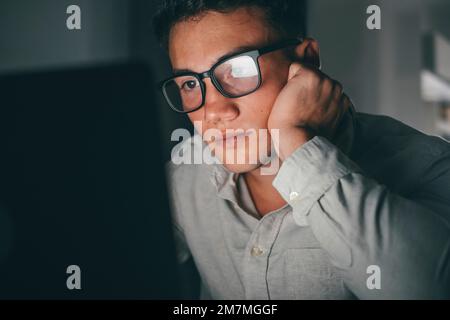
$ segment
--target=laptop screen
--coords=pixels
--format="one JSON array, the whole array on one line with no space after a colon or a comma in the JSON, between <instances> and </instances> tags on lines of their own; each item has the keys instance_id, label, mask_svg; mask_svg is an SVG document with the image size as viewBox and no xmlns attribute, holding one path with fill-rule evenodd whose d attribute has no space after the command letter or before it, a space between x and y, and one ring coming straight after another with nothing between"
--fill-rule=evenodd
<instances>
[{"instance_id":1,"label":"laptop screen","mask_svg":"<svg viewBox=\"0 0 450 320\"><path fill-rule=\"evenodd\" d=\"M0 83L2 89L0 115L0 292L1 299L60 299L106 299L177 298L177 276L163 164L161 157L158 121L158 108L153 92L153 84L148 68L137 65L117 65L38 73L1 76Z\"/></svg>"}]
</instances>

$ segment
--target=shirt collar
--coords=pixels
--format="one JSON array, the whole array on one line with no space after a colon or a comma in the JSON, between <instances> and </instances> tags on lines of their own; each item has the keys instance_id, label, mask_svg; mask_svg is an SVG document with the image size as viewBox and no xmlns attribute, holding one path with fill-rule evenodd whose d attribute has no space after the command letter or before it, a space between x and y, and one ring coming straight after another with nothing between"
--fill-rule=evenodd
<instances>
[{"instance_id":1,"label":"shirt collar","mask_svg":"<svg viewBox=\"0 0 450 320\"><path fill-rule=\"evenodd\" d=\"M236 204L240 203L239 202L238 197L239 197L237 187L237 182L239 174L231 172L222 165L218 164L213 164L213 169L211 175L211 180L213 184L216 189L218 196L224 199L229 200Z\"/></svg>"}]
</instances>

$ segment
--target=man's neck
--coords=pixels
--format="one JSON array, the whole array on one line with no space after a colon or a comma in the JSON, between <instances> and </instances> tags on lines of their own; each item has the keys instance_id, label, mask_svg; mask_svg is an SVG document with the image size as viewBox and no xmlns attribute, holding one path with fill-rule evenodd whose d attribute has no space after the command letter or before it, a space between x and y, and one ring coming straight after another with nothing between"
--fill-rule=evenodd
<instances>
[{"instance_id":1,"label":"man's neck","mask_svg":"<svg viewBox=\"0 0 450 320\"><path fill-rule=\"evenodd\" d=\"M277 175L265 175L261 174L261 167L252 171L243 174L244 177L251 196L255 206L259 214L263 216L271 212L284 206L286 203L277 190L273 187L272 183L276 176Z\"/></svg>"}]
</instances>

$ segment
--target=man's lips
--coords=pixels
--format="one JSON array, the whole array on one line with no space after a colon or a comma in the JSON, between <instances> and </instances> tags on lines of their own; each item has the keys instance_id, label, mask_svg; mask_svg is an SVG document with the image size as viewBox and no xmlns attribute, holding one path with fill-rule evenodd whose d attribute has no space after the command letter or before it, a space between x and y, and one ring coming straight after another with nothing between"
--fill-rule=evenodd
<instances>
[{"instance_id":1,"label":"man's lips","mask_svg":"<svg viewBox=\"0 0 450 320\"><path fill-rule=\"evenodd\" d=\"M221 142L222 143L229 143L236 142L239 138L243 138L251 136L254 132L253 130L231 130L227 132L221 132L221 134L212 136L209 140L206 141L208 144Z\"/></svg>"}]
</instances>

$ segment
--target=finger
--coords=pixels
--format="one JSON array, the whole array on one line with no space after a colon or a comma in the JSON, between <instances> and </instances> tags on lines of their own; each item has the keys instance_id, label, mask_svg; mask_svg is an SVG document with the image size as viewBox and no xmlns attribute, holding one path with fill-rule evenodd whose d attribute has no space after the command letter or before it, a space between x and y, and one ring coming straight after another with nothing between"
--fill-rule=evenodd
<instances>
[{"instance_id":1,"label":"finger","mask_svg":"<svg viewBox=\"0 0 450 320\"><path fill-rule=\"evenodd\" d=\"M353 105L349 97L344 93L342 95L342 101L341 105L345 112L347 112Z\"/></svg>"},{"instance_id":2,"label":"finger","mask_svg":"<svg viewBox=\"0 0 450 320\"><path fill-rule=\"evenodd\" d=\"M316 68L301 63L295 62L290 65L288 78L288 82L295 80L296 84L303 87L310 92L315 92L317 101L327 106L334 101L338 104L340 96L335 98L334 93L335 87L342 88L342 86L327 75L322 72Z\"/></svg>"},{"instance_id":3,"label":"finger","mask_svg":"<svg viewBox=\"0 0 450 320\"><path fill-rule=\"evenodd\" d=\"M343 122L346 115L353 107L353 104L348 96L344 93L341 98L339 110L338 109L339 113L336 117L334 121L332 127L335 129L332 131L336 132Z\"/></svg>"},{"instance_id":4,"label":"finger","mask_svg":"<svg viewBox=\"0 0 450 320\"><path fill-rule=\"evenodd\" d=\"M343 85L339 82L335 80L333 80L333 93L335 98L339 100L340 100L341 96L342 98L343 92Z\"/></svg>"},{"instance_id":5,"label":"finger","mask_svg":"<svg viewBox=\"0 0 450 320\"><path fill-rule=\"evenodd\" d=\"M289 80L301 74L309 74L314 75L320 78L325 77L323 78L328 78L328 76L323 73L318 69L314 67L307 64L297 62L293 62L290 66L289 71Z\"/></svg>"},{"instance_id":6,"label":"finger","mask_svg":"<svg viewBox=\"0 0 450 320\"><path fill-rule=\"evenodd\" d=\"M348 105L348 112L352 113L356 113L356 110L353 102L351 98L347 96L345 96L345 98L347 102L346 102Z\"/></svg>"},{"instance_id":7,"label":"finger","mask_svg":"<svg viewBox=\"0 0 450 320\"><path fill-rule=\"evenodd\" d=\"M332 108L341 108L341 105L343 102L342 98L343 94L343 87L339 82L332 79L328 80L330 81L326 81L327 84L325 89L323 91L329 98L328 102Z\"/></svg>"},{"instance_id":8,"label":"finger","mask_svg":"<svg viewBox=\"0 0 450 320\"><path fill-rule=\"evenodd\" d=\"M330 108L331 109L329 112L328 116L330 120L329 120L330 125L327 127L329 136L332 137L335 135L336 131L338 128L343 119L345 114L346 114L345 99L343 96L342 98L334 103L334 107Z\"/></svg>"},{"instance_id":9,"label":"finger","mask_svg":"<svg viewBox=\"0 0 450 320\"><path fill-rule=\"evenodd\" d=\"M292 63L290 66L289 71L288 80L290 80L296 76L298 76L302 70L302 65L299 63Z\"/></svg>"},{"instance_id":10,"label":"finger","mask_svg":"<svg viewBox=\"0 0 450 320\"><path fill-rule=\"evenodd\" d=\"M339 122L341 118L347 111L349 107L349 100L346 94L342 94L339 100L334 100L333 106L330 111L333 114L331 115L335 120L335 122Z\"/></svg>"}]
</instances>

